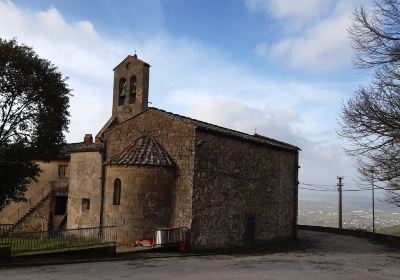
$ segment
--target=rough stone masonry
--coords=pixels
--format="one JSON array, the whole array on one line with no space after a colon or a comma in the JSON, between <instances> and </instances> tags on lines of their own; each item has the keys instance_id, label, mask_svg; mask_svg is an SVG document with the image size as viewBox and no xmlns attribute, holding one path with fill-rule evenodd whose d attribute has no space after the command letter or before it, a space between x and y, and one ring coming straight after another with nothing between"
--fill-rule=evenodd
<instances>
[{"instance_id":1,"label":"rough stone masonry","mask_svg":"<svg viewBox=\"0 0 400 280\"><path fill-rule=\"evenodd\" d=\"M86 135L83 142L69 144L65 155L70 169L67 208L67 229L113 225L117 226L118 244L132 244L139 240L153 238L154 230L161 228L186 227L190 232L189 243L192 248L238 247L294 238L296 234L297 211L298 165L299 147L256 134L252 135L221 127L148 106L150 65L134 56L128 56L114 68L112 115L95 137L94 144L90 135ZM55 203L48 203L49 207L56 207ZM52 214L55 209L48 209Z\"/></svg>"}]
</instances>

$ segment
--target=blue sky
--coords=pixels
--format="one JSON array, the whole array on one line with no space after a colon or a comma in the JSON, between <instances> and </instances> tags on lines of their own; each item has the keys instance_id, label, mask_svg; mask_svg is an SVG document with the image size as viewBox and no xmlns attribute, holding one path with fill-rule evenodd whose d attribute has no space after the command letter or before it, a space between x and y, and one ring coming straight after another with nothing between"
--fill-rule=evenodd
<instances>
[{"instance_id":1,"label":"blue sky","mask_svg":"<svg viewBox=\"0 0 400 280\"><path fill-rule=\"evenodd\" d=\"M326 184L336 184L336 176L345 174L348 188L357 187L353 180L357 177L352 160L344 155L341 140L336 136L337 122L342 102L348 98L360 84L368 82L368 74L354 69L351 62L352 52L346 29L351 21L350 16L355 6L361 3L368 5L370 1L352 0L235 0L226 1L186 0L139 0L123 1L99 0L95 1L49 0L0 0L0 37L9 39L15 37L20 42L32 46L39 55L52 61L67 76L74 95L71 101L71 124L67 139L71 142L82 141L84 133L96 134L111 114L113 67L136 49L139 57L152 65L150 80L150 100L153 106L252 134L256 127L258 133L297 145L302 148L300 180L307 183ZM315 197L312 192L301 191L300 199ZM325 199L335 199L336 194L324 195ZM367 198L369 194L357 193L357 196Z\"/></svg>"}]
</instances>

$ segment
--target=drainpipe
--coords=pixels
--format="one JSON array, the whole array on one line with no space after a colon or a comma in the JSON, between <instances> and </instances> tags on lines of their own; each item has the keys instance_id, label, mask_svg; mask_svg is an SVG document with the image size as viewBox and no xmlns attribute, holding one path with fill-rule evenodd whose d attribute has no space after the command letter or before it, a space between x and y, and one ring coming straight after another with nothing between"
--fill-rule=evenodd
<instances>
[{"instance_id":1,"label":"drainpipe","mask_svg":"<svg viewBox=\"0 0 400 280\"><path fill-rule=\"evenodd\" d=\"M297 237L297 231L298 211L298 187L299 183L298 178L298 171L300 167L299 164L299 151L297 151L295 157L294 179L294 209L293 216L294 214L293 221L293 227L294 229L293 234L293 238L296 239Z\"/></svg>"},{"instance_id":2,"label":"drainpipe","mask_svg":"<svg viewBox=\"0 0 400 280\"><path fill-rule=\"evenodd\" d=\"M106 140L103 140L103 148L101 152L102 161L101 165L102 167L100 181L101 179L101 189L100 208L100 226L101 234L102 234L104 223L104 204L105 184L105 165L104 163L106 159Z\"/></svg>"}]
</instances>

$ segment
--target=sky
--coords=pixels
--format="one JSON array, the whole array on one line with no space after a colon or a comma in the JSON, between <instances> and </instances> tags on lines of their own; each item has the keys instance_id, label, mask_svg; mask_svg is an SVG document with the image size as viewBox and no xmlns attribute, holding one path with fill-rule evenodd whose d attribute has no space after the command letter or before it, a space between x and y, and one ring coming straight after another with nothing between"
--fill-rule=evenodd
<instances>
[{"instance_id":1,"label":"sky","mask_svg":"<svg viewBox=\"0 0 400 280\"><path fill-rule=\"evenodd\" d=\"M299 146L302 150L300 154L300 183L336 185L338 176L344 176L345 189L356 189L357 173L352 159L347 157L343 151L344 142L336 135L342 105L360 85L368 83L371 74L353 68L351 43L347 31L354 8L359 4L370 5L368 0L201 0L97 0L87 1L65 0L0 0L0 37L4 39L16 38L18 42L31 46L42 57L54 63L68 80L69 87L74 90L70 108L71 122L66 139L70 142L81 142L85 133L96 134L111 115L113 68L129 54L137 53L138 57L151 65L149 99L152 106L247 133L258 133ZM336 201L337 193L301 190L298 198ZM369 192L346 193L345 199L369 199Z\"/></svg>"}]
</instances>

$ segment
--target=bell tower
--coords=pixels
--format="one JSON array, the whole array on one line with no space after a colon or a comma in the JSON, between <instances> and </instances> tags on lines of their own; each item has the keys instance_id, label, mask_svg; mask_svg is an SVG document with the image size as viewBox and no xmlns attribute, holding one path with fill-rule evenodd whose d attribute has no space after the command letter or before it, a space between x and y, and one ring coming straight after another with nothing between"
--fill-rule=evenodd
<instances>
[{"instance_id":1,"label":"bell tower","mask_svg":"<svg viewBox=\"0 0 400 280\"><path fill-rule=\"evenodd\" d=\"M148 107L149 74L150 66L149 64L139 59L136 54L134 56L129 55L119 64L113 69L114 73L113 100L112 117L116 117L119 123L139 113Z\"/></svg>"}]
</instances>

